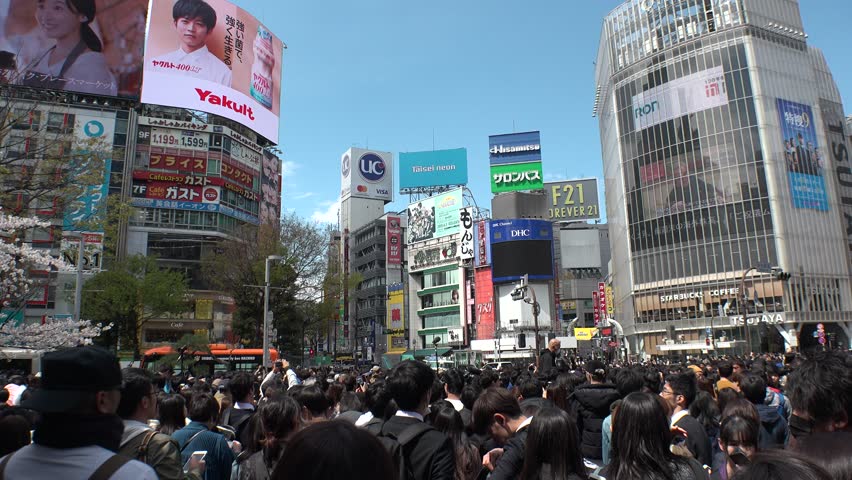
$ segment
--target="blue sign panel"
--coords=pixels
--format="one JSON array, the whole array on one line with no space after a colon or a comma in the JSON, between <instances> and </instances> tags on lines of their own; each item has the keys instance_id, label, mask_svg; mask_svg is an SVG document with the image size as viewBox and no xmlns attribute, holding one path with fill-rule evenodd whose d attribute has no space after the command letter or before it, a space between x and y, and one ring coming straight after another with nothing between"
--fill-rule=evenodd
<instances>
[{"instance_id":1,"label":"blue sign panel","mask_svg":"<svg viewBox=\"0 0 852 480\"><path fill-rule=\"evenodd\" d=\"M467 152L465 148L422 152L399 153L399 181L401 190L424 187L459 185L466 185L468 180L467 161Z\"/></svg>"},{"instance_id":2,"label":"blue sign panel","mask_svg":"<svg viewBox=\"0 0 852 480\"><path fill-rule=\"evenodd\" d=\"M777 105L782 133L784 157L788 172L788 177L794 208L828 211L829 207L824 176L827 158L824 152L820 150L815 130L815 120L810 106L781 99L777 99Z\"/></svg>"},{"instance_id":3,"label":"blue sign panel","mask_svg":"<svg viewBox=\"0 0 852 480\"><path fill-rule=\"evenodd\" d=\"M554 278L553 246L553 230L552 223L543 220L525 219L514 219L512 220L491 220L490 227L491 258L492 266L492 278L495 283L515 282L525 275L531 280L550 280Z\"/></svg>"},{"instance_id":4,"label":"blue sign panel","mask_svg":"<svg viewBox=\"0 0 852 480\"><path fill-rule=\"evenodd\" d=\"M496 135L489 137L490 165L498 165L519 163L538 162L542 160L541 154L540 135L539 131L530 132Z\"/></svg>"},{"instance_id":5,"label":"blue sign panel","mask_svg":"<svg viewBox=\"0 0 852 480\"><path fill-rule=\"evenodd\" d=\"M199 203L193 202L140 198L131 198L132 205L137 207L158 208L191 211L218 212L248 223L259 225L259 218L224 205Z\"/></svg>"}]
</instances>

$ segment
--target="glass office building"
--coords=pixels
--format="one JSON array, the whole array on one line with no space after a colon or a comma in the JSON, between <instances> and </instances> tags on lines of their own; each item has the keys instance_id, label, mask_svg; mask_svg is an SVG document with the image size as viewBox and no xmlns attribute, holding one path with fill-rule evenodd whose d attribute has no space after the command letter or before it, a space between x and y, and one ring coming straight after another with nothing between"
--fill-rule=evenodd
<instances>
[{"instance_id":1,"label":"glass office building","mask_svg":"<svg viewBox=\"0 0 852 480\"><path fill-rule=\"evenodd\" d=\"M850 243L845 218L851 218L847 155L837 154L846 141L841 100L822 53L808 46L797 0L631 0L614 9L604 20L596 68L597 94L595 112L600 124L617 317L628 339L630 353L647 356L717 351L725 353L827 344L848 346L852 331L852 288L850 284Z\"/></svg>"}]
</instances>

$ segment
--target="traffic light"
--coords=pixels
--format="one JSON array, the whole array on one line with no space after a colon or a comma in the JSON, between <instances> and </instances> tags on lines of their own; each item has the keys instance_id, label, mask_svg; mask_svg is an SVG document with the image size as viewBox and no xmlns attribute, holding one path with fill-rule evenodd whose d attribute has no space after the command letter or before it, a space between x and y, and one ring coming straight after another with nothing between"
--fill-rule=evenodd
<instances>
[{"instance_id":1,"label":"traffic light","mask_svg":"<svg viewBox=\"0 0 852 480\"><path fill-rule=\"evenodd\" d=\"M775 276L777 280L783 281L787 281L791 278L791 274L783 271L778 271Z\"/></svg>"},{"instance_id":2,"label":"traffic light","mask_svg":"<svg viewBox=\"0 0 852 480\"><path fill-rule=\"evenodd\" d=\"M526 337L524 333L520 333L518 336L517 341L519 349L520 348L526 348Z\"/></svg>"},{"instance_id":3,"label":"traffic light","mask_svg":"<svg viewBox=\"0 0 852 480\"><path fill-rule=\"evenodd\" d=\"M309 351L309 355L312 359L315 355L315 351L312 347Z\"/></svg>"}]
</instances>

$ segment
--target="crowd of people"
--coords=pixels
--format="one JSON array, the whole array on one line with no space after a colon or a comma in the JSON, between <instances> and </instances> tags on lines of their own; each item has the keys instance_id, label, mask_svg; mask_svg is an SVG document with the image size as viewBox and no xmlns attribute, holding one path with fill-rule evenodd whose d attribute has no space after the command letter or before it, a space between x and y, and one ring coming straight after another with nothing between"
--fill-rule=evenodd
<instances>
[{"instance_id":1,"label":"crowd of people","mask_svg":"<svg viewBox=\"0 0 852 480\"><path fill-rule=\"evenodd\" d=\"M96 346L79 347L45 354L40 375L4 377L0 397L0 479L328 479L355 480L596 479L851 480L852 471L852 354L840 352L695 359L681 363L605 363L597 359L564 358L554 342L541 355L539 367L490 369L468 366L436 371L426 363L408 359L389 369L294 369L285 361L276 362L271 372L230 372L196 377L178 376L166 365L156 373L138 368L121 369L114 355Z\"/></svg>"}]
</instances>

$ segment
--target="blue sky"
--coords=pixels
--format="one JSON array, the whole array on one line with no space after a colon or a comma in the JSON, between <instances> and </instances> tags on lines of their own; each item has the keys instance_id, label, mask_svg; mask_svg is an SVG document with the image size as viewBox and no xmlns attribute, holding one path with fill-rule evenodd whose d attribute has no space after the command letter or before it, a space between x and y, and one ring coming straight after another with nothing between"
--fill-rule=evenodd
<instances>
[{"instance_id":1,"label":"blue sky","mask_svg":"<svg viewBox=\"0 0 852 480\"><path fill-rule=\"evenodd\" d=\"M488 135L540 129L545 179L602 177L598 124L591 116L595 92L593 62L596 57L602 18L621 1L533 0L523 2L504 0L433 0L425 3L400 0L235 0L238 4L262 20L289 46L284 55L280 146L284 152L283 209L317 221L336 222L340 155L351 146L398 152L429 150L435 148L468 148L469 185L479 205L489 207L491 198L488 169ZM810 44L824 50L849 112L852 105L852 65L849 54L852 0L799 0ZM387 210L402 210L408 201L397 194Z\"/></svg>"}]
</instances>

